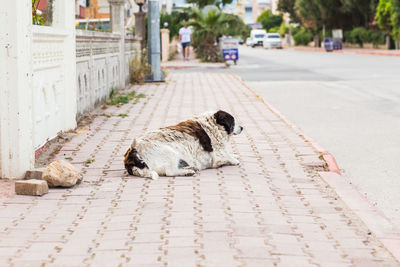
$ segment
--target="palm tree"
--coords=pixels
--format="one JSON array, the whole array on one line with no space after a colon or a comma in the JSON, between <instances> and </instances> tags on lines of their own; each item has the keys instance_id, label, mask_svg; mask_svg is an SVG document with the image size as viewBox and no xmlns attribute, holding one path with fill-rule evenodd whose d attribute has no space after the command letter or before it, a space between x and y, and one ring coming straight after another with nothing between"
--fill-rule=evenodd
<instances>
[{"instance_id":1,"label":"palm tree","mask_svg":"<svg viewBox=\"0 0 400 267\"><path fill-rule=\"evenodd\" d=\"M216 9L212 9L205 14L199 10L195 10L193 16L194 19L188 24L194 27L194 31L193 35L194 43L195 50L197 54L202 60L210 62L217 62L222 60L222 59L217 42L217 38L225 34L226 32L236 21L232 16L228 16Z\"/></svg>"}]
</instances>

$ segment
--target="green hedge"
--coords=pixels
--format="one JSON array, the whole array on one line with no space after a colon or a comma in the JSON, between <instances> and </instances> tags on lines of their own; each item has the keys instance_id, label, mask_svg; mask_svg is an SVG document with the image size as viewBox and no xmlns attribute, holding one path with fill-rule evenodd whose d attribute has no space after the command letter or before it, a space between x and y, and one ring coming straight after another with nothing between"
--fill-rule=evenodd
<instances>
[{"instance_id":1,"label":"green hedge","mask_svg":"<svg viewBox=\"0 0 400 267\"><path fill-rule=\"evenodd\" d=\"M297 29L294 31L293 38L295 42L295 45L308 45L308 43L312 41L312 33L308 30L304 28L299 29L301 30L297 30Z\"/></svg>"},{"instance_id":2,"label":"green hedge","mask_svg":"<svg viewBox=\"0 0 400 267\"><path fill-rule=\"evenodd\" d=\"M363 27L357 27L350 31L345 31L344 34L344 41L350 43L357 44L361 47L363 47L363 44L367 43L371 43L375 46L385 44L385 33L377 30L368 30Z\"/></svg>"}]
</instances>

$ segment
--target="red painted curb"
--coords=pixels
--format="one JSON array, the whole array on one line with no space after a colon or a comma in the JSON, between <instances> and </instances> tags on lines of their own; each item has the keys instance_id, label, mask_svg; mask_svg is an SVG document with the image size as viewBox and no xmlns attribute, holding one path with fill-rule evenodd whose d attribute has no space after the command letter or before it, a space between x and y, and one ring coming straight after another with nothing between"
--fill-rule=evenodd
<instances>
[{"instance_id":1,"label":"red painted curb","mask_svg":"<svg viewBox=\"0 0 400 267\"><path fill-rule=\"evenodd\" d=\"M354 52L357 54L361 54L365 55L365 54L369 55L386 56L394 56L399 57L400 55L400 53L395 53L381 52L365 51L358 51Z\"/></svg>"},{"instance_id":2,"label":"red painted curb","mask_svg":"<svg viewBox=\"0 0 400 267\"><path fill-rule=\"evenodd\" d=\"M367 55L386 56L391 56L400 57L400 53L395 53L397 52L391 53L392 52L374 51L368 51L354 50L354 51L343 49L345 50L335 50L330 52L337 53L350 53L363 55ZM322 48L295 47L291 48L296 51L315 52L326 52L326 50Z\"/></svg>"},{"instance_id":3,"label":"red painted curb","mask_svg":"<svg viewBox=\"0 0 400 267\"><path fill-rule=\"evenodd\" d=\"M327 152L326 152L322 155L323 157L323 158L327 164L330 172L334 172L340 175L341 175L341 173L338 165L335 159L331 153Z\"/></svg>"},{"instance_id":4,"label":"red painted curb","mask_svg":"<svg viewBox=\"0 0 400 267\"><path fill-rule=\"evenodd\" d=\"M162 66L162 68L169 69L177 69L175 70L184 69L194 68L197 66Z\"/></svg>"},{"instance_id":5,"label":"red painted curb","mask_svg":"<svg viewBox=\"0 0 400 267\"><path fill-rule=\"evenodd\" d=\"M313 148L319 153L321 154L328 167L329 171L341 175L340 169L334 157L331 153L327 151L321 146L316 142L301 131L297 126L292 123L281 114L278 110L273 107L268 103L242 80L242 78L234 74L230 74L236 79L243 85L261 101L270 110L277 116L286 124L293 129L294 129L297 134L303 138L306 142L310 143Z\"/></svg>"}]
</instances>

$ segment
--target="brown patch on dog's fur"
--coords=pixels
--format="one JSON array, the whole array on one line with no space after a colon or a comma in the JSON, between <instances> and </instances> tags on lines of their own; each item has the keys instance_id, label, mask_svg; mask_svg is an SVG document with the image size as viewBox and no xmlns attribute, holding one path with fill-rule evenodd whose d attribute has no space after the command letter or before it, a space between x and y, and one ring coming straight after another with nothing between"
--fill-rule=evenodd
<instances>
[{"instance_id":1,"label":"brown patch on dog's fur","mask_svg":"<svg viewBox=\"0 0 400 267\"><path fill-rule=\"evenodd\" d=\"M211 139L210 138L206 132L202 127L201 124L192 120L186 120L188 121L181 122L175 125L166 127L165 128L185 133L190 135L198 139L200 144L203 148L204 150L208 152L212 152L213 150L211 143Z\"/></svg>"}]
</instances>

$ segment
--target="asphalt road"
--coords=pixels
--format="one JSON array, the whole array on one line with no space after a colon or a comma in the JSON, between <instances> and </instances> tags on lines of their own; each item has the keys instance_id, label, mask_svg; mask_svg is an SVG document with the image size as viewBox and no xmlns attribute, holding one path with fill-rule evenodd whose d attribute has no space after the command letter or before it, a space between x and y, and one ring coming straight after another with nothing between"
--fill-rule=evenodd
<instances>
[{"instance_id":1,"label":"asphalt road","mask_svg":"<svg viewBox=\"0 0 400 267\"><path fill-rule=\"evenodd\" d=\"M229 70L241 76L246 83L283 114L288 119L295 124L327 150L333 154L342 170L343 175L347 178L373 203L389 217L395 224L400 225L400 58L396 57L295 51L291 50L266 50L262 48L252 48L241 46L239 54L240 59L237 66L232 66Z\"/></svg>"}]
</instances>

